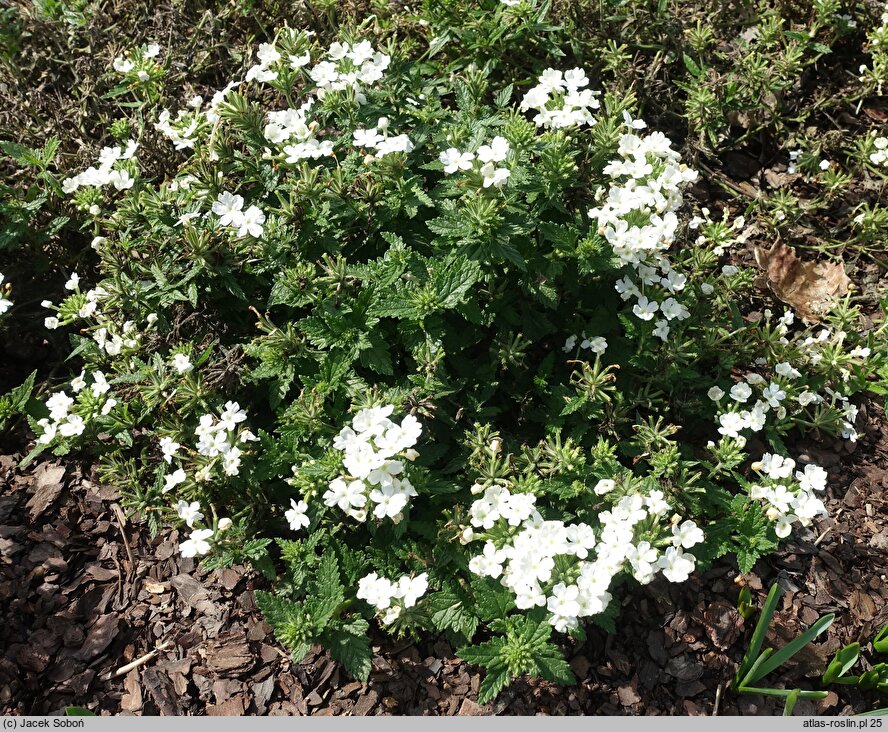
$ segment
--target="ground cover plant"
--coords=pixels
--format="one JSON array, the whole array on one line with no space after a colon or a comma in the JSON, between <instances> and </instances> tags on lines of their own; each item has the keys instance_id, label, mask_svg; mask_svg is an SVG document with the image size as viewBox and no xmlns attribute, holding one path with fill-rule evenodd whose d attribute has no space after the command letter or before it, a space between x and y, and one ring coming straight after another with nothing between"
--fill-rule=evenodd
<instances>
[{"instance_id":1,"label":"ground cover plant","mask_svg":"<svg viewBox=\"0 0 888 732\"><path fill-rule=\"evenodd\" d=\"M0 419L25 413L35 439L28 458L83 452L96 458L103 481L121 488L123 508L153 532L170 523L186 530L178 551L210 568L250 561L274 584L255 598L278 637L298 661L319 642L357 679L370 674L370 623L395 636L445 633L463 659L486 669L478 700L492 700L514 677L527 674L566 684L575 678L559 647L567 637L583 639L588 622L610 630L627 586L660 578L676 583L730 555L744 574L792 532L825 515L826 470L790 448L797 435L857 441L860 399L885 394L888 366L883 305L858 300L841 264L818 261L776 239L786 223L843 212L852 247L861 251L884 234L884 211L865 201L852 214L841 208L841 192L860 177L881 191L884 137L864 133L849 142L841 169L800 138L788 172L816 191L804 204L788 192L719 212L690 204L686 196L705 176L641 110L645 95L616 70L627 51L610 37L604 69L565 60L596 40L579 29L581 15L559 15L546 3L522 2L432 3L412 17L388 11L322 36L285 24L243 53L222 85L200 96L170 82L169 50L153 41L119 49L106 73L118 111L94 157L68 169L55 162L59 139L38 148L3 147L32 181L7 192L6 247L39 251L61 231L76 230L89 248L57 283L59 295L43 301L42 326L51 337L67 336L71 377L29 378L0 402ZM819 4L809 38L765 12L747 43L786 60L761 80L768 57L751 54L716 111L708 106L711 37L699 24L680 55L686 120L701 146L726 146L732 120L754 108L763 84L772 91L830 50L816 35L836 43L855 28L833 5ZM858 82L866 87L880 84L879 25L866 32L876 50ZM755 253L760 267L740 266L734 252L761 233L777 235ZM15 317L16 283L5 284L0 317ZM789 118L777 114L766 122L779 131Z\"/></svg>"}]
</instances>

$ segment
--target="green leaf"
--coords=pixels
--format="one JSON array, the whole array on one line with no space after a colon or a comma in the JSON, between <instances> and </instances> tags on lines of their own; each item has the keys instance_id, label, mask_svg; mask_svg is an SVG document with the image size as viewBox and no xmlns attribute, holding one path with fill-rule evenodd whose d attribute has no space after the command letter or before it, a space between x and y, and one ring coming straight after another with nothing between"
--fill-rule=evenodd
<instances>
[{"instance_id":1,"label":"green leaf","mask_svg":"<svg viewBox=\"0 0 888 732\"><path fill-rule=\"evenodd\" d=\"M833 658L828 665L822 677L822 682L824 685L832 683L846 674L859 658L860 648L860 643L854 643L848 645L836 652Z\"/></svg>"},{"instance_id":2,"label":"green leaf","mask_svg":"<svg viewBox=\"0 0 888 732\"><path fill-rule=\"evenodd\" d=\"M253 592L256 604L269 624L276 628L283 626L292 619L296 608L294 604L266 591L257 590Z\"/></svg>"},{"instance_id":3,"label":"green leaf","mask_svg":"<svg viewBox=\"0 0 888 732\"><path fill-rule=\"evenodd\" d=\"M342 663L348 673L358 680L366 681L370 674L372 655L369 638L367 634L369 624L364 618L354 617L339 628L326 631L321 637L322 644L329 649L333 658Z\"/></svg>"},{"instance_id":4,"label":"green leaf","mask_svg":"<svg viewBox=\"0 0 888 732\"><path fill-rule=\"evenodd\" d=\"M506 644L506 640L500 637L496 637L489 641L474 645L461 648L457 651L458 657L469 663L481 666L488 669L497 668L506 664L502 654Z\"/></svg>"},{"instance_id":5,"label":"green leaf","mask_svg":"<svg viewBox=\"0 0 888 732\"><path fill-rule=\"evenodd\" d=\"M453 591L443 590L429 597L428 603L432 614L432 620L436 628L440 630L445 630L449 629L460 633L469 639L474 635L478 624L478 618L465 605L462 599Z\"/></svg>"},{"instance_id":6,"label":"green leaf","mask_svg":"<svg viewBox=\"0 0 888 732\"><path fill-rule=\"evenodd\" d=\"M828 628L834 622L835 614L829 614L822 617L800 636L794 639L776 652L759 667L756 674L748 683L754 683L768 674L786 662Z\"/></svg>"},{"instance_id":7,"label":"green leaf","mask_svg":"<svg viewBox=\"0 0 888 732\"><path fill-rule=\"evenodd\" d=\"M888 623L886 623L880 630L875 637L872 643L873 648L876 652L888 654Z\"/></svg>"},{"instance_id":8,"label":"green leaf","mask_svg":"<svg viewBox=\"0 0 888 732\"><path fill-rule=\"evenodd\" d=\"M700 66L687 54L683 54L683 61L685 66L692 76L699 78L704 74Z\"/></svg>"},{"instance_id":9,"label":"green leaf","mask_svg":"<svg viewBox=\"0 0 888 732\"><path fill-rule=\"evenodd\" d=\"M491 670L488 670L479 688L478 702L483 705L493 700L511 681L511 675L506 667L502 666Z\"/></svg>"},{"instance_id":10,"label":"green leaf","mask_svg":"<svg viewBox=\"0 0 888 732\"><path fill-rule=\"evenodd\" d=\"M791 716L796 703L800 695L801 691L800 689L793 689L786 698L783 716Z\"/></svg>"},{"instance_id":11,"label":"green leaf","mask_svg":"<svg viewBox=\"0 0 888 732\"><path fill-rule=\"evenodd\" d=\"M80 716L96 716L95 713L84 707L76 706L66 706L65 709L65 716L69 717Z\"/></svg>"},{"instance_id":12,"label":"green leaf","mask_svg":"<svg viewBox=\"0 0 888 732\"><path fill-rule=\"evenodd\" d=\"M488 578L473 576L471 582L475 608L481 620L486 622L499 618L505 618L515 607L513 595L498 583Z\"/></svg>"},{"instance_id":13,"label":"green leaf","mask_svg":"<svg viewBox=\"0 0 888 732\"><path fill-rule=\"evenodd\" d=\"M783 591L776 582L770 589L762 608L759 620L753 632L750 644L743 658L735 676L734 685L735 690L741 682L745 680L754 663L758 660L767 630Z\"/></svg>"}]
</instances>

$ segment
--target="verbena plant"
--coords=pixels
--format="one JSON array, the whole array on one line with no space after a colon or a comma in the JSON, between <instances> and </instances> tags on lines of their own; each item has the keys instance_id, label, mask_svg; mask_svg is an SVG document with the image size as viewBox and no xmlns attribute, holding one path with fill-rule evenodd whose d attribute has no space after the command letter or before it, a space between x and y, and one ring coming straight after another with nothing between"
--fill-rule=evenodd
<instances>
[{"instance_id":1,"label":"verbena plant","mask_svg":"<svg viewBox=\"0 0 888 732\"><path fill-rule=\"evenodd\" d=\"M156 531L164 521L188 528L180 550L213 568L249 559L276 581L273 593L257 592L257 602L294 658L321 642L358 679L370 674L369 623L393 633L445 632L465 659L487 668L479 699L489 701L517 674L533 673L565 684L574 678L557 645L563 633L582 639L585 618L612 629L621 584L685 580L697 566L733 551L743 572L792 529L822 515L826 472L815 465L796 466L783 439L794 430L857 439L855 396L885 367L884 326L860 333L856 306L840 301L822 325L807 327L781 308L747 320L737 303L753 296L754 273L725 264L724 252L740 235L741 221L683 217L683 192L696 178L664 135L634 117L632 95L597 93L583 68L547 68L529 85L492 85L487 68L465 67L449 74L389 36L384 47L357 30L324 49L306 33L284 28L257 52L255 66L208 100L196 98L140 127L139 117L113 126L119 144L104 148L96 165L65 178L61 185L92 231L100 276L91 286L72 274L64 301L48 304L47 328L67 328L84 371L52 392L31 422L38 439L30 456L86 446L99 455L103 479L120 486L126 507ZM156 100L163 80L162 50L148 45L115 61L122 87ZM182 161L173 179L153 181L139 167L143 148Z\"/></svg>"}]
</instances>

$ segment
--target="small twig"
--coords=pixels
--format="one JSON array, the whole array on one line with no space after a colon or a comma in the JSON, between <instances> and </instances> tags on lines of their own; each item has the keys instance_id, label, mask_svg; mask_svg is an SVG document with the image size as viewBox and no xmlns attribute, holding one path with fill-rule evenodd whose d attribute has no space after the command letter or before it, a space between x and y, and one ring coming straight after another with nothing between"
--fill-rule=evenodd
<instances>
[{"instance_id":1,"label":"small twig","mask_svg":"<svg viewBox=\"0 0 888 732\"><path fill-rule=\"evenodd\" d=\"M122 538L122 541L125 548L128 560L130 564L130 568L133 569L135 565L133 556L124 527L126 520L122 510L118 504L114 503L112 506L112 510L114 511Z\"/></svg>"},{"instance_id":2,"label":"small twig","mask_svg":"<svg viewBox=\"0 0 888 732\"><path fill-rule=\"evenodd\" d=\"M127 674L128 672L145 664L156 656L159 652L163 650L169 645L169 641L164 641L153 650L145 654L139 658L117 669L115 672L104 675L100 680L104 681Z\"/></svg>"},{"instance_id":3,"label":"small twig","mask_svg":"<svg viewBox=\"0 0 888 732\"><path fill-rule=\"evenodd\" d=\"M712 716L718 716L719 711L722 692L723 687L721 683L717 687L715 700L713 709Z\"/></svg>"},{"instance_id":4,"label":"small twig","mask_svg":"<svg viewBox=\"0 0 888 732\"><path fill-rule=\"evenodd\" d=\"M814 542L814 546L819 546L823 539L832 531L833 527L832 525L824 530L817 538Z\"/></svg>"}]
</instances>

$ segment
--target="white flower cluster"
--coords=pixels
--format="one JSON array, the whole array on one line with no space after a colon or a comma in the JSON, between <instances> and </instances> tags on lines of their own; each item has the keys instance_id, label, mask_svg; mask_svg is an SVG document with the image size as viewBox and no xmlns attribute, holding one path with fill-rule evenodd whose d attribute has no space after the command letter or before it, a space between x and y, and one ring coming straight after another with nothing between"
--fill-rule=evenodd
<instances>
[{"instance_id":1,"label":"white flower cluster","mask_svg":"<svg viewBox=\"0 0 888 732\"><path fill-rule=\"evenodd\" d=\"M209 541L217 532L210 528L202 528L200 529L193 529L188 539L180 543L179 548L181 555L186 558L206 555L212 549ZM185 521L189 528L193 528L193 523L202 519L203 515L197 502L189 504L185 501L179 501L176 507L177 514ZM228 518L221 518L216 525L219 535L231 527L232 521Z\"/></svg>"},{"instance_id":2,"label":"white flower cluster","mask_svg":"<svg viewBox=\"0 0 888 732\"><path fill-rule=\"evenodd\" d=\"M533 120L538 127L565 128L586 125L594 125L596 120L591 111L600 108L599 92L584 88L588 86L589 80L583 68L575 68L564 72L549 67L539 77L538 84L526 93L520 105L521 112L531 109L538 111Z\"/></svg>"},{"instance_id":3,"label":"white flower cluster","mask_svg":"<svg viewBox=\"0 0 888 732\"><path fill-rule=\"evenodd\" d=\"M198 482L209 480L212 471L217 464L221 465L223 472L226 476L234 476L239 474L244 451L240 446L258 439L250 430L239 426L246 421L246 415L237 402L228 401L217 418L212 414L205 414L200 417L198 426L195 430L197 441L195 448L198 455L203 457L202 466L195 471L194 480ZM182 459L180 452L182 445L169 436L160 437L159 444L163 459L170 466L174 458ZM166 494L186 481L188 476L184 468L180 467L165 476L162 492Z\"/></svg>"},{"instance_id":4,"label":"white flower cluster","mask_svg":"<svg viewBox=\"0 0 888 732\"><path fill-rule=\"evenodd\" d=\"M400 522L411 498L417 495L416 490L404 474L405 464L399 457L412 461L419 455L413 448L422 433L422 426L413 415L406 415L399 425L389 419L394 409L393 404L363 409L356 414L351 425L343 428L334 440L333 448L344 453L343 463L347 475L332 480L323 497L326 506L337 506L349 516L360 522L366 521L368 516L368 488L373 515L378 519L390 518L395 523Z\"/></svg>"},{"instance_id":5,"label":"white flower cluster","mask_svg":"<svg viewBox=\"0 0 888 732\"><path fill-rule=\"evenodd\" d=\"M883 6L879 25L869 31L867 35L869 50L873 57L871 69L864 65L859 66L859 80L863 82L869 81L875 84L879 95L881 95L884 83L888 80L888 3Z\"/></svg>"},{"instance_id":6,"label":"white flower cluster","mask_svg":"<svg viewBox=\"0 0 888 732\"><path fill-rule=\"evenodd\" d=\"M258 439L247 429L242 429L238 426L246 420L247 415L237 402L230 401L225 404L217 419L213 414L205 414L200 417L198 426L195 430L195 435L198 439L196 446L197 453L213 460L196 472L195 479L199 481L208 479L216 458L219 458L224 474L228 476L238 476L243 452L238 445Z\"/></svg>"},{"instance_id":7,"label":"white flower cluster","mask_svg":"<svg viewBox=\"0 0 888 732\"><path fill-rule=\"evenodd\" d=\"M796 466L795 460L766 452L759 461L753 463L752 469L760 474L762 482L751 486L748 492L751 498L762 501L767 508L767 517L775 523L775 531L778 537L784 538L790 534L792 523L797 522L807 527L817 515L826 516L827 512L822 500L815 495L815 491L822 491L826 489L827 473L823 468L812 464L806 465L804 469L793 472Z\"/></svg>"},{"instance_id":8,"label":"white flower cluster","mask_svg":"<svg viewBox=\"0 0 888 732\"><path fill-rule=\"evenodd\" d=\"M872 163L876 165L883 166L888 165L888 138L879 136L872 140L876 151L870 154L869 158Z\"/></svg>"},{"instance_id":9,"label":"white flower cluster","mask_svg":"<svg viewBox=\"0 0 888 732\"><path fill-rule=\"evenodd\" d=\"M403 576L396 582L380 577L375 573L371 573L359 580L358 589L356 595L358 599L363 599L379 611L383 611L382 620L383 624L390 624L398 618L403 610L413 607L417 602L428 590L428 576L426 572L415 577Z\"/></svg>"},{"instance_id":10,"label":"white flower cluster","mask_svg":"<svg viewBox=\"0 0 888 732\"><path fill-rule=\"evenodd\" d=\"M269 112L269 121L264 130L264 137L273 144L282 145L286 162L291 164L306 159L316 159L334 154L333 143L328 141L319 141L315 135L318 126L316 122L308 121L307 116L313 105L313 100L309 100L299 107Z\"/></svg>"},{"instance_id":11,"label":"white flower cluster","mask_svg":"<svg viewBox=\"0 0 888 732\"><path fill-rule=\"evenodd\" d=\"M0 315L4 314L13 306L13 302L6 297L4 291L0 289ZM4 282L5 276L0 272L0 286Z\"/></svg>"},{"instance_id":12,"label":"white flower cluster","mask_svg":"<svg viewBox=\"0 0 888 732\"><path fill-rule=\"evenodd\" d=\"M223 191L219 193L211 208L212 213L219 217L218 222L220 226L235 229L237 237L251 236L255 238L261 237L264 231L265 214L258 206L250 205L247 209L243 210L244 200L242 196Z\"/></svg>"},{"instance_id":13,"label":"white flower cluster","mask_svg":"<svg viewBox=\"0 0 888 732\"><path fill-rule=\"evenodd\" d=\"M133 140L129 140L123 150L120 146L104 147L100 153L97 167L91 166L82 172L62 181L62 190L69 195L82 186L97 187L103 187L107 185L113 185L116 190L120 191L133 187L134 180L127 169L121 166L115 167L119 162L129 160L134 157L138 144Z\"/></svg>"},{"instance_id":14,"label":"white flower cluster","mask_svg":"<svg viewBox=\"0 0 888 732\"><path fill-rule=\"evenodd\" d=\"M68 324L77 318L96 320L92 336L99 348L110 356L117 356L125 349L131 350L138 347L140 338L135 321L125 321L121 326L106 316L100 308L101 300L108 297L109 293L101 285L82 293L79 287L80 279L78 273L72 273L64 287L73 293L59 308L47 300L42 302L42 306L60 313L65 312L64 324ZM44 326L51 330L57 329L62 322L57 314L44 318ZM103 237L97 237L94 243Z\"/></svg>"},{"instance_id":15,"label":"white flower cluster","mask_svg":"<svg viewBox=\"0 0 888 732\"><path fill-rule=\"evenodd\" d=\"M584 331L581 335L582 339L579 344L579 350L590 350L597 355L602 355L606 350L608 345L606 339L600 336L588 338ZM578 335L572 334L566 340L562 350L566 353L573 351L577 345Z\"/></svg>"},{"instance_id":16,"label":"white flower cluster","mask_svg":"<svg viewBox=\"0 0 888 732\"><path fill-rule=\"evenodd\" d=\"M147 82L151 76L150 71L160 69L159 65L153 60L160 54L160 45L152 43L143 49L139 49L128 51L116 57L112 63L113 69L124 76L132 75L141 82Z\"/></svg>"},{"instance_id":17,"label":"white flower cluster","mask_svg":"<svg viewBox=\"0 0 888 732\"><path fill-rule=\"evenodd\" d=\"M229 92L239 85L242 81L232 81L222 89L215 92L202 112L203 100L202 96L194 96L188 103L190 110L180 110L174 120L169 110L162 110L154 127L172 142L176 150L194 148L197 141L198 134L204 126L203 123L215 124L219 118L217 109L224 101Z\"/></svg>"},{"instance_id":18,"label":"white flower cluster","mask_svg":"<svg viewBox=\"0 0 888 732\"><path fill-rule=\"evenodd\" d=\"M679 154L672 149L670 140L661 133L655 132L643 137L629 131L621 137L618 150L620 158L610 162L603 171L614 181L601 205L588 211L589 216L597 221L599 233L610 243L614 252L623 263L634 268L638 277L634 279L627 275L615 284L624 301L636 299L631 312L642 321L652 321L659 312L660 318L655 322L654 335L665 341L670 333L670 321L687 319L689 312L675 296L686 287L686 276L673 269L664 252L672 245L678 225L677 211L683 202L682 188L697 178L697 173L681 163ZM640 129L645 124L625 114L625 124L631 130Z\"/></svg>"},{"instance_id":19,"label":"white flower cluster","mask_svg":"<svg viewBox=\"0 0 888 732\"><path fill-rule=\"evenodd\" d=\"M85 371L73 380L70 386L76 397L71 397L63 390L53 393L45 404L50 416L36 421L43 431L37 438L38 444L50 444L57 436L66 437L80 436L85 430L88 420L98 415L107 416L118 403L109 393L110 387L103 372L95 371L92 375L92 383L88 390ZM76 404L80 413L75 413L70 410Z\"/></svg>"},{"instance_id":20,"label":"white flower cluster","mask_svg":"<svg viewBox=\"0 0 888 732\"><path fill-rule=\"evenodd\" d=\"M745 443L744 431L759 432L765 428L769 415L774 415L779 421L800 410L826 401L824 396L798 385L803 373L789 362L779 362L773 366L774 375L770 380L755 372L746 373L744 380L730 387L723 409L716 417L719 434ZM843 438L853 442L859 438L855 424L859 409L848 397L829 387L824 387L823 391L829 397L830 405L839 410L843 418L840 434ZM846 335L841 331L836 334L822 328L817 335L807 337L800 343L806 363L816 366L824 359L824 348L838 346ZM786 335L795 318L792 311L788 311L778 319L773 331L780 335L780 343L789 344ZM713 386L708 393L709 398L721 404L726 392L718 386ZM847 354L851 358L866 359L870 354L869 348L854 348ZM848 379L851 373L842 368L842 375ZM772 317L770 310L765 310L766 321Z\"/></svg>"},{"instance_id":21,"label":"white flower cluster","mask_svg":"<svg viewBox=\"0 0 888 732\"><path fill-rule=\"evenodd\" d=\"M317 96L322 97L328 92L352 89L359 104L367 102L361 85L372 85L381 80L392 59L389 55L376 51L370 42L365 40L355 44L333 42L327 53L327 59L314 66L308 74L317 87Z\"/></svg>"},{"instance_id":22,"label":"white flower cluster","mask_svg":"<svg viewBox=\"0 0 888 732\"><path fill-rule=\"evenodd\" d=\"M452 174L458 171L465 171L476 169L482 178L483 187L487 188L492 186L499 188L505 185L511 174L511 170L498 164L507 160L510 150L509 142L503 136L495 136L489 144L482 145L474 152L467 151L463 152L453 146L440 153L439 159L446 174Z\"/></svg>"},{"instance_id":23,"label":"white flower cluster","mask_svg":"<svg viewBox=\"0 0 888 732\"><path fill-rule=\"evenodd\" d=\"M375 150L374 157L381 158L390 153L407 153L412 151L414 147L406 134L388 136L387 131L390 123L387 118L381 117L374 128L366 129L358 129L353 132L353 144L358 147Z\"/></svg>"},{"instance_id":24,"label":"white flower cluster","mask_svg":"<svg viewBox=\"0 0 888 732\"><path fill-rule=\"evenodd\" d=\"M196 142L196 135L201 120L199 115L192 111L180 110L175 120L171 120L171 114L169 110L162 110L154 127L165 136L172 141L176 150L188 148L193 148Z\"/></svg>"},{"instance_id":25,"label":"white flower cluster","mask_svg":"<svg viewBox=\"0 0 888 732\"><path fill-rule=\"evenodd\" d=\"M533 494L513 493L503 486L489 486L470 508L470 526L463 529L462 542L486 539L482 553L470 559L469 568L475 574L495 578L514 593L516 606L521 610L544 606L551 612L550 621L559 632L576 627L580 618L599 614L606 609L612 598L608 590L615 575L627 568L640 583L649 583L659 570L671 582L684 582L695 567L695 558L686 551L703 540L703 532L691 521L672 523L672 545L662 554L650 543L664 532L659 521L671 510L661 491L652 491L647 497L637 493L623 496L610 510L597 514L602 527L597 538L588 524L566 524L562 521L544 520L535 506L536 498ZM556 572L556 557L574 557L576 561L566 577ZM487 533L496 527L514 534L508 541L497 546ZM615 480L603 479L595 489L596 494L605 495L616 488ZM473 493L481 491L481 486L474 486Z\"/></svg>"},{"instance_id":26,"label":"white flower cluster","mask_svg":"<svg viewBox=\"0 0 888 732\"><path fill-rule=\"evenodd\" d=\"M261 43L256 54L258 63L251 67L247 72L245 78L246 81L270 82L275 80L280 76L278 72L270 68L283 58L273 43Z\"/></svg>"}]
</instances>

